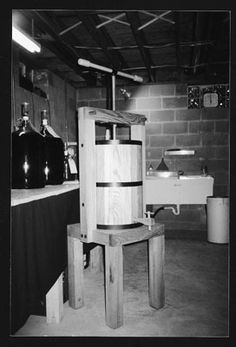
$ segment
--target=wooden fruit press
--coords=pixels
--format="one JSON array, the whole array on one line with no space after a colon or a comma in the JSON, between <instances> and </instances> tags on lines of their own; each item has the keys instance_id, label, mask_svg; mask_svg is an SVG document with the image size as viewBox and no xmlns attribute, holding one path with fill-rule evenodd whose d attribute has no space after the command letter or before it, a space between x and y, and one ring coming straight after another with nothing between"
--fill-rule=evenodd
<instances>
[{"instance_id":1,"label":"wooden fruit press","mask_svg":"<svg viewBox=\"0 0 236 347\"><path fill-rule=\"evenodd\" d=\"M86 107L78 108L79 148L80 213L80 223L68 226L68 267L69 289L69 305L75 309L82 307L85 299L83 287L83 243L95 243L99 249L105 249L105 314L106 324L112 328L117 328L123 325L123 246L148 239L149 287L149 305L159 310L164 304L164 226L154 221L146 210L145 195L145 177L146 173L145 152L145 116L124 112ZM128 127L128 137L118 139L117 128ZM100 126L107 128L104 136L96 136L96 129Z\"/></svg>"}]
</instances>

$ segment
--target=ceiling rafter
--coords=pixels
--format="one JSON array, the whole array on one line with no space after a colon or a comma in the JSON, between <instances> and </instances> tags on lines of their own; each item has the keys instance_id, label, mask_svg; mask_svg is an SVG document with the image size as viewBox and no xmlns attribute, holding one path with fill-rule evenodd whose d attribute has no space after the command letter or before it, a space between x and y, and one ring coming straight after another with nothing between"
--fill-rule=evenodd
<instances>
[{"instance_id":1,"label":"ceiling rafter","mask_svg":"<svg viewBox=\"0 0 236 347\"><path fill-rule=\"evenodd\" d=\"M35 10L31 11L30 16L28 11L21 10L26 18L33 19L35 24L40 30L45 32L49 34L55 41L49 40L37 39L45 46L57 56L61 60L78 74L82 76L86 81L90 83L92 79L88 75L84 75L83 72L84 68L77 65L78 57L74 50L59 37L54 28L52 28L50 20L48 16L42 11L37 11Z\"/></svg>"},{"instance_id":2,"label":"ceiling rafter","mask_svg":"<svg viewBox=\"0 0 236 347\"><path fill-rule=\"evenodd\" d=\"M155 75L154 73L151 69L151 65L153 65L151 57L148 50L142 46L146 43L145 40L144 34L142 32L138 31L138 27L140 26L140 20L137 12L126 12L126 15L128 20L131 25L131 29L135 40L137 44L142 58L147 70L149 79L150 81L155 82Z\"/></svg>"},{"instance_id":3,"label":"ceiling rafter","mask_svg":"<svg viewBox=\"0 0 236 347\"><path fill-rule=\"evenodd\" d=\"M54 14L50 12L50 19L53 23L54 28L56 28L56 32L58 33L58 37L61 38L60 35L62 27L64 27L64 24L62 20L60 19ZM77 42L79 46L80 42L80 41L77 36L75 36L71 31L68 35L68 32L67 35L65 39L61 39L68 44L69 42L70 47L72 47L74 46L74 42ZM93 60L94 59L92 55L91 55L89 51L83 52L79 50L80 51L74 51L75 55L79 53L80 58L84 58L89 60ZM82 22L81 23L82 25Z\"/></svg>"},{"instance_id":4,"label":"ceiling rafter","mask_svg":"<svg viewBox=\"0 0 236 347\"><path fill-rule=\"evenodd\" d=\"M179 46L187 46L191 47L196 46L204 46L213 45L213 41L208 41L198 41L194 42L192 41L188 41L178 42ZM166 43L160 43L154 44L156 43L150 44L144 44L143 47L149 49L159 49L163 48L174 47L176 46L176 42L168 42ZM117 46L107 47L108 50L128 50L137 49L139 45L135 44L137 45ZM79 46L75 45L74 48L76 48L88 50L102 50L102 48L98 46Z\"/></svg>"},{"instance_id":5,"label":"ceiling rafter","mask_svg":"<svg viewBox=\"0 0 236 347\"><path fill-rule=\"evenodd\" d=\"M213 16L212 13L209 13L209 16L207 20L207 27L205 31L206 38L211 38L215 43L214 47L213 46L203 52L205 59L208 63L208 65L209 65L213 64L215 57L214 52L215 54L214 50L217 46L220 41L220 36L223 31L224 33L224 25L229 25L226 20L227 16L225 19L223 13L217 13L217 15L213 20ZM225 42L227 42L227 51L229 48L229 37L226 36L226 38ZM228 17L229 19L229 15L228 13ZM229 26L228 29L229 31Z\"/></svg>"},{"instance_id":6,"label":"ceiling rafter","mask_svg":"<svg viewBox=\"0 0 236 347\"><path fill-rule=\"evenodd\" d=\"M194 22L193 33L193 37L191 37L195 40L203 40L201 39L207 40L209 37L208 33L209 21L209 12L197 12L199 13L195 13ZM201 66L201 63L205 63L208 59L205 55L203 50L201 46L198 46L192 47L190 62L191 67L192 66L196 66L193 69L193 74L196 74L197 70L197 66ZM213 42L215 43L217 39L217 37L215 37Z\"/></svg>"},{"instance_id":7,"label":"ceiling rafter","mask_svg":"<svg viewBox=\"0 0 236 347\"><path fill-rule=\"evenodd\" d=\"M180 60L180 13L178 12L174 12L175 24L175 32L176 48L175 53L176 51L176 64L178 77L182 80L182 70L180 66L181 61Z\"/></svg>"},{"instance_id":8,"label":"ceiling rafter","mask_svg":"<svg viewBox=\"0 0 236 347\"><path fill-rule=\"evenodd\" d=\"M78 17L83 23L87 30L91 36L103 50L104 53L106 57L110 63L110 66L115 70L122 70L122 68L127 67L127 64L122 56L119 52L111 52L106 48L109 46L115 46L115 45L112 39L108 33L105 28L100 28L99 31L96 27L96 25L101 22L99 18L96 14L92 16L94 17L89 17L80 12L78 12Z\"/></svg>"}]
</instances>

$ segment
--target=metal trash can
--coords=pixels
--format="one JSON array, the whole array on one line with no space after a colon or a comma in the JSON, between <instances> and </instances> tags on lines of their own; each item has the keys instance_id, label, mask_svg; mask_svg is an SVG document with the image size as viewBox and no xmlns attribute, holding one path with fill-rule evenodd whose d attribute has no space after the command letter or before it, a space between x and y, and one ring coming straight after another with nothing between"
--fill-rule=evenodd
<instances>
[{"instance_id":1,"label":"metal trash can","mask_svg":"<svg viewBox=\"0 0 236 347\"><path fill-rule=\"evenodd\" d=\"M208 196L207 199L207 226L208 240L209 242L227 244L229 241L229 197L224 197Z\"/></svg>"}]
</instances>

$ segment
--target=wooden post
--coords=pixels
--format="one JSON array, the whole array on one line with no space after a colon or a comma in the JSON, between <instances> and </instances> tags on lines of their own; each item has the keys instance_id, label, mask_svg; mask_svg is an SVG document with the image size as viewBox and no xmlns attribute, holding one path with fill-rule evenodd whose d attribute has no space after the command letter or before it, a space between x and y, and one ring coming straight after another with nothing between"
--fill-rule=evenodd
<instances>
[{"instance_id":1,"label":"wooden post","mask_svg":"<svg viewBox=\"0 0 236 347\"><path fill-rule=\"evenodd\" d=\"M164 306L165 299L164 276L164 235L160 235L162 236L157 236L152 238L148 240L149 246L149 305L155 308L158 309Z\"/></svg>"},{"instance_id":2,"label":"wooden post","mask_svg":"<svg viewBox=\"0 0 236 347\"><path fill-rule=\"evenodd\" d=\"M111 247L109 246L105 246L105 268L106 274L105 278L106 286L106 298L105 302L106 310L106 324L111 328L115 329L123 325L123 251L122 246Z\"/></svg>"},{"instance_id":3,"label":"wooden post","mask_svg":"<svg viewBox=\"0 0 236 347\"><path fill-rule=\"evenodd\" d=\"M63 317L63 274L61 274L57 280L51 288L46 295L46 315L47 323L59 323Z\"/></svg>"},{"instance_id":4,"label":"wooden post","mask_svg":"<svg viewBox=\"0 0 236 347\"><path fill-rule=\"evenodd\" d=\"M92 232L96 227L96 158L95 135L95 120L89 116L84 108L79 108L79 115L78 122L79 130L79 142L78 146L79 158L79 168L80 176L79 174L80 186L80 225L81 239L85 242L92 242Z\"/></svg>"},{"instance_id":5,"label":"wooden post","mask_svg":"<svg viewBox=\"0 0 236 347\"><path fill-rule=\"evenodd\" d=\"M91 250L90 251L90 262L89 269L96 272L101 272L104 270L103 261L103 249L101 245L97 245L96 247Z\"/></svg>"},{"instance_id":6,"label":"wooden post","mask_svg":"<svg viewBox=\"0 0 236 347\"><path fill-rule=\"evenodd\" d=\"M146 176L146 147L145 126L143 125L132 125L131 128L131 139L133 140L137 140L142 141L142 171L143 191L143 213L147 212L146 211L146 186L145 188Z\"/></svg>"},{"instance_id":7,"label":"wooden post","mask_svg":"<svg viewBox=\"0 0 236 347\"><path fill-rule=\"evenodd\" d=\"M69 235L67 236L68 254L68 275L69 297L69 304L72 308L77 309L83 306L84 302L83 287L83 244L79 239Z\"/></svg>"}]
</instances>

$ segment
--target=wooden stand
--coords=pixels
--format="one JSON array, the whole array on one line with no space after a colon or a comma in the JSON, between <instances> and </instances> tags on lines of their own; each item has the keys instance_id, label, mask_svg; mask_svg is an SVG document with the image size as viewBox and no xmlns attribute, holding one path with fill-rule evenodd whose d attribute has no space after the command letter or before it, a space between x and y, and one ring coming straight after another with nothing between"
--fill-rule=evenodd
<instances>
[{"instance_id":1,"label":"wooden stand","mask_svg":"<svg viewBox=\"0 0 236 347\"><path fill-rule=\"evenodd\" d=\"M106 324L110 327L115 329L123 325L123 245L125 245L141 241L148 240L149 246L149 300L150 306L158 309L164 306L164 249L164 226L160 224L156 224L151 227L151 231L147 226L142 226L138 228L119 230L94 230L94 241L99 244L105 246L105 308ZM82 306L84 301L83 274L83 268L81 265L82 256L83 256L80 224L74 224L67 227L68 233L68 250L69 262L68 266L69 282L69 302L71 307L76 309ZM73 252L77 247L77 253Z\"/></svg>"},{"instance_id":2,"label":"wooden stand","mask_svg":"<svg viewBox=\"0 0 236 347\"><path fill-rule=\"evenodd\" d=\"M69 305L75 309L82 306L84 301L83 286L83 243L94 243L105 246L105 289L106 323L110 328L119 328L123 323L123 245L145 240L149 241L149 289L150 305L156 308L164 306L164 280L163 276L164 252L164 225L156 224L149 218L143 218L146 210L145 185L146 168L145 155L145 116L123 112L83 107L78 109L79 141L78 151L79 155L80 207L80 224L68 225L68 261L69 283ZM110 139L97 140L95 132L97 123L105 125L108 131L112 124L114 136ZM118 126L130 126L129 139L125 140L116 140L116 127ZM97 269L101 269L101 246L99 250L93 252L92 266Z\"/></svg>"}]
</instances>

